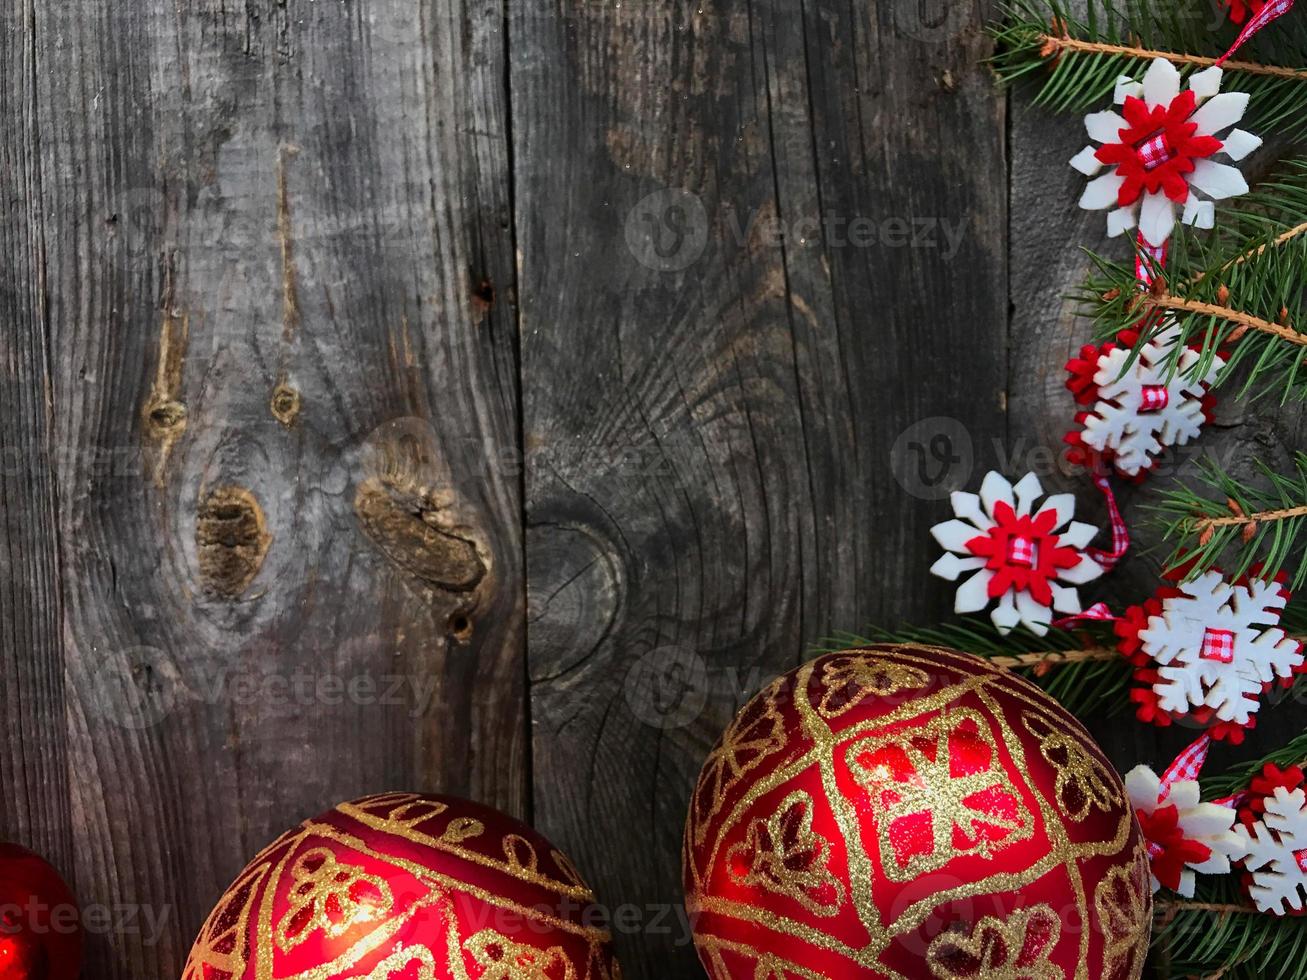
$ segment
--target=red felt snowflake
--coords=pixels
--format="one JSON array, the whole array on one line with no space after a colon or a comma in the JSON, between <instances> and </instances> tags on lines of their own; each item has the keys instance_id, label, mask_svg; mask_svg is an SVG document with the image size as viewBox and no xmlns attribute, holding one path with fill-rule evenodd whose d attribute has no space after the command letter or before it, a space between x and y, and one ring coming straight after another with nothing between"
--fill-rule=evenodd
<instances>
[{"instance_id":1,"label":"red felt snowflake","mask_svg":"<svg viewBox=\"0 0 1307 980\"><path fill-rule=\"evenodd\" d=\"M1141 332L1137 327L1120 331L1115 340L1098 345L1086 345L1066 364L1067 386L1082 409L1074 416L1078 427L1065 435L1068 462L1100 471L1108 465L1133 483L1143 480L1165 448L1190 442L1214 417L1216 398L1210 391L1211 382L1226 362L1228 352L1219 349L1203 377L1189 376L1202 351L1201 342L1192 342L1180 356L1177 370L1172 370L1170 347L1175 342L1174 327L1158 333L1135 355Z\"/></svg>"},{"instance_id":2,"label":"red felt snowflake","mask_svg":"<svg viewBox=\"0 0 1307 980\"><path fill-rule=\"evenodd\" d=\"M1241 745L1247 730L1255 729L1259 695L1277 685L1292 687L1297 675L1307 671L1300 644L1288 639L1274 621L1289 596L1283 572L1270 583L1249 575L1225 584L1217 573L1211 572L1184 586L1165 584L1142 604L1127 608L1115 626L1119 650L1133 666L1136 685L1129 694L1139 720L1165 728L1182 719L1204 727L1211 738ZM1183 580L1190 566L1180 566L1166 576L1177 584ZM1176 697L1179 691L1189 692L1182 709ZM1243 621L1250 618L1261 623L1255 626Z\"/></svg>"}]
</instances>

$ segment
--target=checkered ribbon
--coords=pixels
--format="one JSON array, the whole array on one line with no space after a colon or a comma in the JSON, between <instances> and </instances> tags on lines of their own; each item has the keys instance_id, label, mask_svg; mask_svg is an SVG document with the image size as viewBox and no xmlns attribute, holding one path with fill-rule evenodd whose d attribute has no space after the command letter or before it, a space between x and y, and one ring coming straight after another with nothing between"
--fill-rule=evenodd
<instances>
[{"instance_id":1,"label":"checkered ribbon","mask_svg":"<svg viewBox=\"0 0 1307 980\"><path fill-rule=\"evenodd\" d=\"M1180 753L1176 759L1160 778L1161 790L1159 797L1159 803L1168 796L1173 785L1178 782L1197 780L1206 762L1211 742L1210 735L1204 734Z\"/></svg>"},{"instance_id":2,"label":"checkered ribbon","mask_svg":"<svg viewBox=\"0 0 1307 980\"><path fill-rule=\"evenodd\" d=\"M1129 548L1129 534L1108 478L1102 474L1094 476L1094 483L1104 495L1108 512L1112 536L1112 546L1111 551L1092 547L1086 549L1086 554L1108 570L1121 560Z\"/></svg>"},{"instance_id":3,"label":"checkered ribbon","mask_svg":"<svg viewBox=\"0 0 1307 980\"><path fill-rule=\"evenodd\" d=\"M1136 276L1141 288L1147 288L1153 282L1153 271L1165 267L1167 259L1169 246L1169 239L1158 246L1154 246L1147 242L1141 233L1136 236L1137 249L1135 266Z\"/></svg>"},{"instance_id":4,"label":"checkered ribbon","mask_svg":"<svg viewBox=\"0 0 1307 980\"><path fill-rule=\"evenodd\" d=\"M1199 658L1223 664L1232 663L1234 659L1235 643L1235 634L1231 630L1206 627Z\"/></svg>"},{"instance_id":5,"label":"checkered ribbon","mask_svg":"<svg viewBox=\"0 0 1307 980\"><path fill-rule=\"evenodd\" d=\"M1171 158L1170 147L1165 132L1157 134L1138 146L1137 152L1145 170L1150 171L1163 164Z\"/></svg>"},{"instance_id":6,"label":"checkered ribbon","mask_svg":"<svg viewBox=\"0 0 1307 980\"><path fill-rule=\"evenodd\" d=\"M1139 412L1148 412L1159 411L1166 408L1169 403L1169 389L1164 385L1143 385L1141 392L1141 400L1139 408Z\"/></svg>"},{"instance_id":7,"label":"checkered ribbon","mask_svg":"<svg viewBox=\"0 0 1307 980\"><path fill-rule=\"evenodd\" d=\"M1117 622L1122 618L1112 612L1105 602L1099 602L1079 613L1054 620L1051 625L1056 628L1065 629L1081 621Z\"/></svg>"},{"instance_id":8,"label":"checkered ribbon","mask_svg":"<svg viewBox=\"0 0 1307 980\"><path fill-rule=\"evenodd\" d=\"M1216 61L1216 65L1222 65L1247 41L1265 27L1278 18L1292 9L1294 0L1270 0L1259 12L1246 23L1241 32L1229 50Z\"/></svg>"},{"instance_id":9,"label":"checkered ribbon","mask_svg":"<svg viewBox=\"0 0 1307 980\"><path fill-rule=\"evenodd\" d=\"M1018 535L1011 538L1008 544L1007 555L1009 562L1029 568L1034 566L1035 550L1035 544L1030 538Z\"/></svg>"}]
</instances>

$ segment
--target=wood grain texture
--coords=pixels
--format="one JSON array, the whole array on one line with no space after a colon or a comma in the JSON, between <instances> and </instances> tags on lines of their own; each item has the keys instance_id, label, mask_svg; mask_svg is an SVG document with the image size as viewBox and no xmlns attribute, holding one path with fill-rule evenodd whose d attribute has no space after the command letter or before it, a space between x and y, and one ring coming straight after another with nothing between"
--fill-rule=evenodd
<instances>
[{"instance_id":1,"label":"wood grain texture","mask_svg":"<svg viewBox=\"0 0 1307 980\"><path fill-rule=\"evenodd\" d=\"M210 904L255 851L287 827L343 799L385 789L449 790L526 815L524 616L506 101L500 9L492 4L37 2L28 42L35 54L36 110L8 109L40 149L29 227L44 233L47 278L32 270L12 302L22 329L19 448L29 456L46 440L79 450L59 462L55 487L23 486L34 505L10 513L6 540L46 538L22 552L36 590L19 612L28 632L44 635L32 657L6 635L5 655L29 660L20 689L50 734L21 744L51 757L26 771L28 782L68 760L3 831L59 851L33 824L61 827L75 838L75 885L84 903L141 903L164 925L157 936L121 932L92 936L89 977L175 977ZM60 622L48 555L61 540L65 609ZM65 670L67 722L49 709ZM59 819L59 785L72 784L72 820ZM48 293L49 366L37 297Z\"/></svg>"},{"instance_id":2,"label":"wood grain texture","mask_svg":"<svg viewBox=\"0 0 1307 980\"><path fill-rule=\"evenodd\" d=\"M690 791L705 755L739 704L833 630L948 619L953 587L927 575L945 495L991 469L1034 470L1100 520L1098 496L1055 458L1073 409L1060 368L1088 334L1062 297L1088 270L1075 245L1101 246L1101 218L1075 208L1080 123L1008 102L982 66L989 3L532 0L136 1L23 0L6 10L3 168L0 369L0 709L0 835L36 847L67 871L84 903L141 905L152 924L93 935L88 978L174 977L211 902L250 855L285 827L343 798L391 787L461 793L529 818L571 856L609 907L636 906L616 938L628 978L699 976L680 914L680 835ZM1203 447L1241 459L1281 451L1300 414L1228 405ZM1095 728L1121 767L1173 753L1187 734L1101 720ZM1134 557L1093 596L1132 601L1155 584L1156 558ZM1273 744L1295 728L1291 708L1266 720L1254 747ZM1123 494L1134 527L1152 489Z\"/></svg>"},{"instance_id":3,"label":"wood grain texture","mask_svg":"<svg viewBox=\"0 0 1307 980\"><path fill-rule=\"evenodd\" d=\"M67 872L74 864L68 779L68 739L63 717L65 687L61 586L58 571L59 533L51 463L61 452L53 434L51 393L48 381L51 355L46 300L44 223L40 208L41 172L37 134L36 67L30 42L33 10L29 2L7 7L0 39L0 67L7 84L0 88L0 118L5 121L6 138L0 143L0 172L6 192L0 196L0 421L0 627L0 715L5 721L0 753L0 823L4 833L21 840Z\"/></svg>"},{"instance_id":4,"label":"wood grain texture","mask_svg":"<svg viewBox=\"0 0 1307 980\"><path fill-rule=\"evenodd\" d=\"M1002 432L1006 319L1003 103L976 62L984 49L978 5L958 4L930 23L911 5L705 3L555 5L539 1L515 7L511 33L516 196L520 267L524 435L527 447L529 633L537 825L574 857L601 894L642 909L640 925L617 936L624 967L634 977L695 976L694 953L656 909L680 901L679 844L688 795L699 766L736 707L769 677L801 661L807 644L837 628L943 614L948 590L927 580L926 530L939 502L909 495L894 473L910 472L909 425L931 417L984 451ZM946 220L966 231L947 258L942 241L912 244L914 230ZM966 371L966 385L918 381Z\"/></svg>"}]
</instances>

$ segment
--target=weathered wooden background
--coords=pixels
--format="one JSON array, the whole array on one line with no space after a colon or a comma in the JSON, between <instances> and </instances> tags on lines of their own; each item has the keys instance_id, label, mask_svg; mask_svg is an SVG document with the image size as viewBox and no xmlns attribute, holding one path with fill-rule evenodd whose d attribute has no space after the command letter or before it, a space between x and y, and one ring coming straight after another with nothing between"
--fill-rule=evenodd
<instances>
[{"instance_id":1,"label":"weathered wooden background","mask_svg":"<svg viewBox=\"0 0 1307 980\"><path fill-rule=\"evenodd\" d=\"M396 787L467 794L531 820L572 856L606 903L646 910L616 941L629 978L697 976L693 952L666 906L680 901L678 841L689 792L704 755L739 703L831 630L946 618L952 589L927 575L944 493L994 466L1041 469L1101 520L1100 502L1052 461L1071 408L1059 367L1086 335L1059 298L1085 271L1075 244L1097 244L1102 219L1075 211L1077 122L1051 119L996 91L984 66L986 4L972 0L180 0L17 0L5 6L0 277L0 609L0 834L51 856L86 903L137 911L92 935L88 978L173 978L212 902L250 855L284 828L345 798ZM1126 723L1103 732L1122 767L1173 750L1180 742ZM1289 420L1234 407L1211 446L1267 443ZM1135 558L1108 588L1126 596L1151 588L1152 562ZM1263 725L1267 741L1289 730L1286 719Z\"/></svg>"}]
</instances>

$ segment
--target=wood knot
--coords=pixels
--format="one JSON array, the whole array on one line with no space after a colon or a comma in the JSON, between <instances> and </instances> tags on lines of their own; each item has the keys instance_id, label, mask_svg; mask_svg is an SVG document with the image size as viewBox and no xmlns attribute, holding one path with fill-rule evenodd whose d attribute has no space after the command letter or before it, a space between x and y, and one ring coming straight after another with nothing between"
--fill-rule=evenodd
<instances>
[{"instance_id":1,"label":"wood knot","mask_svg":"<svg viewBox=\"0 0 1307 980\"><path fill-rule=\"evenodd\" d=\"M482 309L487 311L493 308L496 300L496 291L493 282L487 277L482 277L475 285L473 291L473 301Z\"/></svg>"},{"instance_id":2,"label":"wood knot","mask_svg":"<svg viewBox=\"0 0 1307 980\"><path fill-rule=\"evenodd\" d=\"M162 400L153 402L147 406L146 415L148 423L158 437L176 437L185 427L188 415L185 405L175 400Z\"/></svg>"},{"instance_id":3,"label":"wood knot","mask_svg":"<svg viewBox=\"0 0 1307 980\"><path fill-rule=\"evenodd\" d=\"M196 523L196 545L201 579L205 593L231 599L238 598L247 590L261 568L269 548L271 536L267 529L263 511L255 497L242 487L228 486L214 489L199 506Z\"/></svg>"},{"instance_id":4,"label":"wood knot","mask_svg":"<svg viewBox=\"0 0 1307 980\"><path fill-rule=\"evenodd\" d=\"M399 566L425 582L448 591L464 592L474 589L488 571L472 540L456 532L446 517L447 505L427 490L410 486L388 475L368 477L359 485L354 502L354 509L364 531L377 547Z\"/></svg>"},{"instance_id":5,"label":"wood knot","mask_svg":"<svg viewBox=\"0 0 1307 980\"><path fill-rule=\"evenodd\" d=\"M301 396L297 389L283 381L274 388L270 403L270 411L280 424L288 428L294 425L300 412L301 406Z\"/></svg>"},{"instance_id":6,"label":"wood knot","mask_svg":"<svg viewBox=\"0 0 1307 980\"><path fill-rule=\"evenodd\" d=\"M454 640L460 644L466 644L470 641L473 631L473 622L466 612L457 611L450 615L447 621L447 631Z\"/></svg>"}]
</instances>

